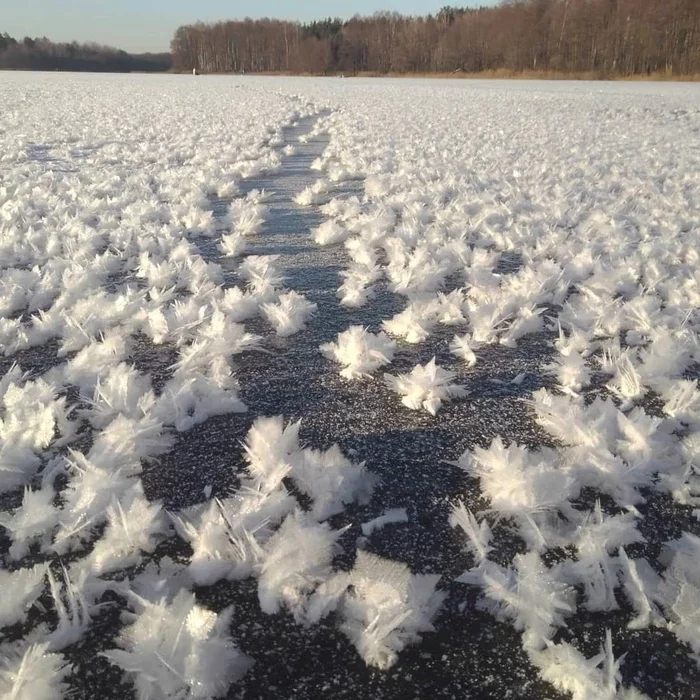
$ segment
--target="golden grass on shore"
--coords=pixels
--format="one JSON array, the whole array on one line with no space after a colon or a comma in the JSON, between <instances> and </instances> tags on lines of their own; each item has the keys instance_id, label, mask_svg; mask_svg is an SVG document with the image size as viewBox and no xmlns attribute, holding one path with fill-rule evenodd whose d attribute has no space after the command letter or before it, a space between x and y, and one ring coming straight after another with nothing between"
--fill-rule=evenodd
<instances>
[{"instance_id":1,"label":"golden grass on shore","mask_svg":"<svg viewBox=\"0 0 700 700\"><path fill-rule=\"evenodd\" d=\"M360 73L358 77L426 78L451 79L480 79L513 80L545 80L620 81L661 81L696 82L700 81L700 74L686 75L680 75L667 72L653 72L648 74L626 75L618 75L599 73L593 71L569 73L554 71L515 71L507 69L497 69L488 71L474 72L461 71L446 73L432 73L428 72L414 73L397 73L391 72L386 74L374 73Z\"/></svg>"},{"instance_id":2,"label":"golden grass on shore","mask_svg":"<svg viewBox=\"0 0 700 700\"><path fill-rule=\"evenodd\" d=\"M682 75L663 71L632 75L614 75L592 71L569 73L554 71L515 71L507 69L497 69L488 71L474 72L459 71L453 72L412 72L408 73L396 72L383 73L370 71L354 73L333 72L329 73L316 73L285 71L272 72L236 73L220 73L224 75L247 75L264 76L350 78L391 78L450 79L463 80L467 79L486 80L566 80L589 81L639 81L652 82L656 81L673 82L700 82L700 74L692 74Z\"/></svg>"}]
</instances>

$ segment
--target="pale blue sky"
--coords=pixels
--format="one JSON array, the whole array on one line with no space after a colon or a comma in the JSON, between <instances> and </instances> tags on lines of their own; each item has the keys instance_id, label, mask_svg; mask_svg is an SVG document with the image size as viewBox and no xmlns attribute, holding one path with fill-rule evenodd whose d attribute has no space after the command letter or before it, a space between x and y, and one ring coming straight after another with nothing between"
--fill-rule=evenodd
<instances>
[{"instance_id":1,"label":"pale blue sky","mask_svg":"<svg viewBox=\"0 0 700 700\"><path fill-rule=\"evenodd\" d=\"M324 2L320 0L299 0L292 2L281 0L259 0L245 2L241 0L0 0L0 30L18 38L26 36L45 36L57 41L96 41L132 51L167 51L174 31L179 25L200 20L207 21L261 16L306 20L332 16L349 17L356 13L369 14L379 10L395 10L407 14L423 14L436 12L444 5L474 6L495 4L495 0L465 0L451 3L444 0L342 0L335 2Z\"/></svg>"}]
</instances>

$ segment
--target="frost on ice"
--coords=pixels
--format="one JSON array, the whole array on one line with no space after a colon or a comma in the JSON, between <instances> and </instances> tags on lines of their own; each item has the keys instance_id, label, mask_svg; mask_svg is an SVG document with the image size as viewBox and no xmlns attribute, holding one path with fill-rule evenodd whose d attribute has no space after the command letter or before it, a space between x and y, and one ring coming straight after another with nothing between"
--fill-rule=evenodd
<instances>
[{"instance_id":1,"label":"frost on ice","mask_svg":"<svg viewBox=\"0 0 700 700\"><path fill-rule=\"evenodd\" d=\"M223 78L197 84L197 109L192 109L192 87L174 77L5 76L0 86L0 258L0 493L3 497L0 625L22 630L0 649L0 696L37 700L65 697L74 681L69 660L109 604L130 607L108 658L128 675L140 697L214 697L241 681L251 662L235 643L236 610L216 613L197 602L193 589L215 585L237 592L250 577L257 615L286 615L303 626L326 621L349 640L366 663L383 670L395 665L402 650L447 620L437 615L444 599L469 587L481 607L519 634L532 668L555 689L576 699L644 697L627 682L617 636L594 624L601 654L583 653L575 637L583 622L614 612L639 637L653 625L673 634L694 663L700 664L697 512L700 505L700 282L696 212L699 208L697 96L682 85L569 85L371 84L289 79L272 84ZM339 428L324 444L305 443L305 427L324 427L325 394L308 420L259 415L258 400L272 385L266 362L282 336L292 374L299 355L319 360L317 331L323 334L322 354L348 382L342 388L362 399L376 377L386 399L435 416L444 403L467 395L430 437L435 470L449 470L430 484L466 564L464 576L419 573L407 550L396 561L356 548L357 533L397 521L403 534L420 534L421 483L410 516L387 505L369 453L366 464L347 448L348 440L372 441ZM171 452L217 415L244 426L228 455L230 491L213 493L198 482L175 511L163 505L156 485ZM289 211L315 222L296 233L327 267L323 290L299 286L299 260L265 240L276 224L278 201L245 179L273 176L321 133L327 136L304 181L289 198ZM291 144L285 128L312 119L311 131ZM162 557L161 544L178 537L187 555ZM458 445L441 441L466 420ZM656 528L660 504L673 529ZM227 81L233 81L244 99L231 99ZM400 421L423 420L403 411Z\"/></svg>"}]
</instances>

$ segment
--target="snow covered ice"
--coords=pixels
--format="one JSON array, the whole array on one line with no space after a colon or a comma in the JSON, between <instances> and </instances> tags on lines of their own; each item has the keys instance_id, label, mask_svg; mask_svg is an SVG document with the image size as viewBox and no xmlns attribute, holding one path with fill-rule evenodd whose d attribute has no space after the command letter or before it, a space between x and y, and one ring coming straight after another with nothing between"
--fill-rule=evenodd
<instances>
[{"instance_id":1,"label":"snow covered ice","mask_svg":"<svg viewBox=\"0 0 700 700\"><path fill-rule=\"evenodd\" d=\"M700 109L700 92L684 84L297 79L287 78L0 74L0 589L0 698L354 697L680 698L700 687Z\"/></svg>"}]
</instances>

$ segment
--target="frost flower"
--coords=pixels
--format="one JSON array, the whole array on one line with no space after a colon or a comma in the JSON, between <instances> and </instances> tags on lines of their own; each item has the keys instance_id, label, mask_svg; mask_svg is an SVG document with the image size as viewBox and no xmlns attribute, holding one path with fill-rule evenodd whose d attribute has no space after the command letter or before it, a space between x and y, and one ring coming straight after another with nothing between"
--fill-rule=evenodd
<instances>
[{"instance_id":1,"label":"frost flower","mask_svg":"<svg viewBox=\"0 0 700 700\"><path fill-rule=\"evenodd\" d=\"M336 343L327 343L320 346L321 353L327 358L335 361L344 366L340 372L341 376L347 379L357 379L370 376L372 372L392 361L396 345L385 333L373 334L361 326L353 326L338 335Z\"/></svg>"},{"instance_id":2,"label":"frost flower","mask_svg":"<svg viewBox=\"0 0 700 700\"><path fill-rule=\"evenodd\" d=\"M431 361L425 365L418 365L408 374L396 376L385 374L385 381L388 387L397 393L403 395L402 404L413 410L424 409L435 416L444 401L466 396L467 392L464 387L450 383L456 374L436 365L434 356Z\"/></svg>"},{"instance_id":3,"label":"frost flower","mask_svg":"<svg viewBox=\"0 0 700 700\"><path fill-rule=\"evenodd\" d=\"M104 653L110 662L120 667L133 677L138 697L156 700L171 698L191 699L216 697L225 695L231 683L242 677L252 665L252 660L239 651L228 634L231 623L232 611L228 609L219 614L196 605L194 594L182 590L169 605L165 599L155 603L138 598L139 613L132 615L133 623L125 629L119 639L120 649L114 649Z\"/></svg>"}]
</instances>

